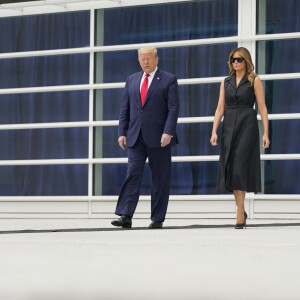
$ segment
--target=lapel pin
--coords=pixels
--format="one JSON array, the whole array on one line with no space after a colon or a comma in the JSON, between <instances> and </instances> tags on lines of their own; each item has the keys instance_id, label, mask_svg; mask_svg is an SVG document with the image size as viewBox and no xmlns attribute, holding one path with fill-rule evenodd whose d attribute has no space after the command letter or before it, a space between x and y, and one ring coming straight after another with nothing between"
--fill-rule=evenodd
<instances>
[{"instance_id":1,"label":"lapel pin","mask_svg":"<svg viewBox=\"0 0 300 300\"><path fill-rule=\"evenodd\" d=\"M161 78L157 77L157 81L158 80Z\"/></svg>"}]
</instances>

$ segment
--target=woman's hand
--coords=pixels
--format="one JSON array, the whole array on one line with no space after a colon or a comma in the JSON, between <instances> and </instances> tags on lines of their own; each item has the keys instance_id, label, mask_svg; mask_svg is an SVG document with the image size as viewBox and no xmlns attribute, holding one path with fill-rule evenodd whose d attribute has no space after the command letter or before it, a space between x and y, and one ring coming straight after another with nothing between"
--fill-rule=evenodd
<instances>
[{"instance_id":1,"label":"woman's hand","mask_svg":"<svg viewBox=\"0 0 300 300\"><path fill-rule=\"evenodd\" d=\"M210 141L211 145L213 146L217 146L218 145L217 142L218 137L217 134L212 134Z\"/></svg>"},{"instance_id":2,"label":"woman's hand","mask_svg":"<svg viewBox=\"0 0 300 300\"><path fill-rule=\"evenodd\" d=\"M270 142L268 135L263 135L262 140L262 148L264 149L269 148Z\"/></svg>"}]
</instances>

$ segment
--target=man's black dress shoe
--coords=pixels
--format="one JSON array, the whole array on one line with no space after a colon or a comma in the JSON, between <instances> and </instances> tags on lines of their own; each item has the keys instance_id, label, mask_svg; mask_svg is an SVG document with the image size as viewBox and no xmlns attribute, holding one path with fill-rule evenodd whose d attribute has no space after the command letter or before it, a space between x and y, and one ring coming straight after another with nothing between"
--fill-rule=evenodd
<instances>
[{"instance_id":1,"label":"man's black dress shoe","mask_svg":"<svg viewBox=\"0 0 300 300\"><path fill-rule=\"evenodd\" d=\"M158 229L163 227L163 222L152 221L150 225L149 224L149 229Z\"/></svg>"},{"instance_id":2,"label":"man's black dress shoe","mask_svg":"<svg viewBox=\"0 0 300 300\"><path fill-rule=\"evenodd\" d=\"M114 226L118 226L124 228L131 228L132 226L132 222L131 218L125 215L123 215L117 220L115 220L110 223Z\"/></svg>"}]
</instances>

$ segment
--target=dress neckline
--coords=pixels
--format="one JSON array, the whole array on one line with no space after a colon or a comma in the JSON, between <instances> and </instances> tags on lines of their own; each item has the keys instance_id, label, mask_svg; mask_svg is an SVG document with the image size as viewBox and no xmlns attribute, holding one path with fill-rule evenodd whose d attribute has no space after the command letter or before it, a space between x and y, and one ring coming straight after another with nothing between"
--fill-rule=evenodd
<instances>
[{"instance_id":1,"label":"dress neckline","mask_svg":"<svg viewBox=\"0 0 300 300\"><path fill-rule=\"evenodd\" d=\"M237 85L236 75L235 73L235 88L237 89L239 87L243 80L246 75L244 74L242 78L241 78L238 83Z\"/></svg>"}]
</instances>

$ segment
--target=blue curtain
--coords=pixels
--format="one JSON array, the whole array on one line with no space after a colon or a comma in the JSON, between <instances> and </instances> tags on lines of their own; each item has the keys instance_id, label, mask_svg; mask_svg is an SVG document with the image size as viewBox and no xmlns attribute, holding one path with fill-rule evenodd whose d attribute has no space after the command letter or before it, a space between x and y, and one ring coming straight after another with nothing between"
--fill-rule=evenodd
<instances>
[{"instance_id":1,"label":"blue curtain","mask_svg":"<svg viewBox=\"0 0 300 300\"><path fill-rule=\"evenodd\" d=\"M237 15L238 1L234 0L223 1L218 0L210 1L196 1L184 3L104 10L104 45L184 40L237 35ZM158 49L159 61L159 67L164 70L173 73L179 78L191 78L221 76L226 76L228 72L227 59L231 50L236 47L235 43L228 44ZM217 163L211 162L203 163L173 163L171 194L211 194L216 193ZM213 115L217 105L220 84L205 84L201 85L180 86L179 90L180 94L180 117L201 116ZM173 155L206 155L219 153L219 148L212 148L209 143L212 123L207 123L201 124L185 124L179 125L177 130L180 144L173 151ZM136 51L122 51L103 54L103 82L116 82L125 81L129 74L140 71ZM102 167L105 174L103 178L103 194L118 194L121 184L125 177L126 171L126 165L111 165ZM117 133L115 128L106 128L103 132L103 140L105 144L103 148L103 157L120 156L127 156L118 147L116 140ZM108 119L116 119L116 111L119 111L120 103L115 101L106 101L103 107L103 115ZM149 172L145 172L143 177L141 194L149 194ZM114 100L117 95L121 101L121 92L106 90L103 96Z\"/></svg>"},{"instance_id":2,"label":"blue curtain","mask_svg":"<svg viewBox=\"0 0 300 300\"><path fill-rule=\"evenodd\" d=\"M0 52L12 52L67 48L81 47L89 45L89 12L75 12L77 13L59 14L0 19ZM0 60L0 88L13 88L58 85L85 84L89 82L89 54L70 55L39 57ZM88 128L69 128L65 129L16 130L0 131L0 159L5 160L26 159L83 158L88 156ZM84 91L64 92L44 93L1 95L0 100L0 124L51 122L88 121L88 92ZM0 167L0 195L87 195L87 165L51 165L49 166L14 166Z\"/></svg>"},{"instance_id":3,"label":"blue curtain","mask_svg":"<svg viewBox=\"0 0 300 300\"><path fill-rule=\"evenodd\" d=\"M300 164L299 160L295 161L287 160L285 161L269 161L265 162L265 193L292 193L300 193L299 180L299 176ZM283 80L279 81L266 81L266 101L269 113L291 113L300 112L300 89L299 80ZM300 40L296 41L267 42L266 53L270 53L269 64L267 63L266 73L286 73L299 72L300 68L300 58L299 54L300 48ZM270 148L265 151L266 154L300 153L300 145L299 136L300 120L278 120L276 121L270 121L270 135L271 143ZM286 64L281 57L292 57L291 61ZM292 52L295 56L288 54Z\"/></svg>"},{"instance_id":4,"label":"blue curtain","mask_svg":"<svg viewBox=\"0 0 300 300\"><path fill-rule=\"evenodd\" d=\"M300 32L300 21L299 17L300 13L300 2L297 0L284 0L286 1L278 0L264 0L265 4L265 9L262 11L257 11L258 18L257 19L257 33L260 34L288 33L291 32ZM259 8L259 1L261 0L257 0L257 8Z\"/></svg>"},{"instance_id":5,"label":"blue curtain","mask_svg":"<svg viewBox=\"0 0 300 300\"><path fill-rule=\"evenodd\" d=\"M263 55L266 57L264 65L258 65L258 69L260 73L264 72L268 74L300 72L300 39L292 39L290 40L260 41L257 46L260 50L257 55ZM300 2L296 0L287 0L283 2L279 0L266 0L266 10L261 13L266 14L264 18L258 18L264 21L258 22L258 33L278 33L295 32L300 31ZM279 193L289 194L300 193L299 179L300 161L284 160L286 161L265 161L265 193ZM273 114L286 113L300 113L300 79L295 80L286 80L266 81L265 87L266 103L268 108L268 112ZM271 143L270 148L265 151L266 154L275 154L300 153L300 143L299 136L300 120L279 120L275 121L270 121L270 137Z\"/></svg>"}]
</instances>

